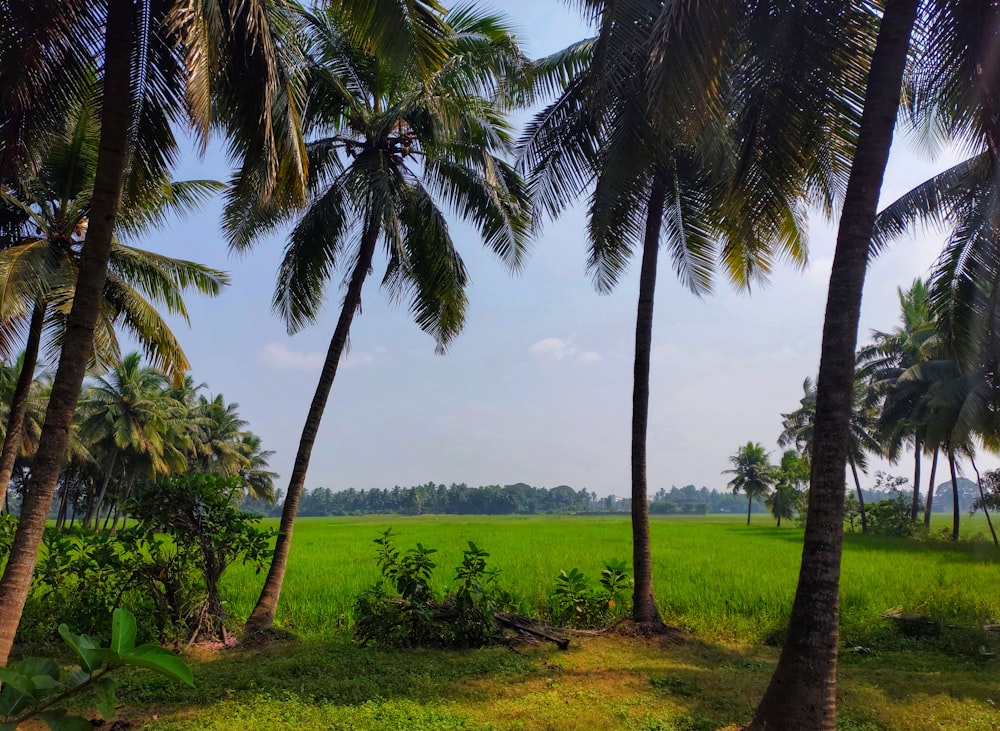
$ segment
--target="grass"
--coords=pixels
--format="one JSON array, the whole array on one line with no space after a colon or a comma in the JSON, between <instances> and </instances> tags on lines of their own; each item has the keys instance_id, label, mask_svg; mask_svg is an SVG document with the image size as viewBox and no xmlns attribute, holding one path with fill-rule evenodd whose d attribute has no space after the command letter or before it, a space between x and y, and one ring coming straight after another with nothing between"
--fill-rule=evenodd
<instances>
[{"instance_id":1,"label":"grass","mask_svg":"<svg viewBox=\"0 0 1000 731\"><path fill-rule=\"evenodd\" d=\"M195 689L174 686L141 670L123 675L120 696L124 721L152 731L338 729L365 731L571 731L581 729L624 729L628 731L708 731L746 724L768 681L779 651L767 643L779 636L791 603L801 550L802 531L757 516L749 528L738 518L656 518L651 522L656 590L666 621L689 630L691 639L678 644L607 635L575 637L566 653L549 645L464 651L387 651L357 647L348 630L352 598L376 579L373 538L391 524L403 548L419 542L437 549L440 580L447 582L468 540L484 548L527 610L543 608L557 571L576 567L595 578L606 558L630 558L629 525L625 517L382 517L305 519L297 525L279 620L296 638L261 648L188 655L197 680ZM923 542L847 534L845 543L842 588L843 624L839 685L840 731L991 731L1000 727L1000 687L997 660L980 657L977 646L990 642L974 626L1000 615L1000 551L985 542ZM946 624L940 637L919 641L898 636L881 614L894 606L931 615ZM238 568L226 578L225 591L234 616L247 616L263 578ZM985 527L966 519L970 534Z\"/></svg>"},{"instance_id":2,"label":"grass","mask_svg":"<svg viewBox=\"0 0 1000 731\"><path fill-rule=\"evenodd\" d=\"M377 579L373 540L379 531L391 526L402 548L419 542L437 549L438 576L443 583L449 580L468 540L491 553L490 565L501 569L503 582L520 600L525 611L542 612L558 571L575 567L595 579L607 558L631 559L629 523L627 517L525 516L497 517L439 516L377 516L356 518L303 519L297 524L278 622L303 638L322 637L349 626L353 598ZM654 585L665 621L695 634L732 643L761 643L775 638L788 619L801 553L802 529L776 526L762 515L748 528L739 517L654 518L651 523L654 563ZM882 613L896 606L926 614L947 624L974 626L1000 616L1000 591L996 591L1000 551L986 542L915 541L846 534L842 586L842 638L845 645L883 645L896 640ZM225 580L233 614L246 617L256 599L262 578L247 570L233 569ZM965 518L969 535L985 529L985 521Z\"/></svg>"}]
</instances>

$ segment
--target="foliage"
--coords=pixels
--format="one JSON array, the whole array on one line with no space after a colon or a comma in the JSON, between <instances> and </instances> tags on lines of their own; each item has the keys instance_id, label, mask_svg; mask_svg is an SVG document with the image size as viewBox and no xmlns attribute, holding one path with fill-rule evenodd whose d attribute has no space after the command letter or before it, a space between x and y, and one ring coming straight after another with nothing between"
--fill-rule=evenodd
<instances>
[{"instance_id":1,"label":"foliage","mask_svg":"<svg viewBox=\"0 0 1000 731\"><path fill-rule=\"evenodd\" d=\"M66 624L59 625L59 634L80 659L80 666L69 671L62 670L56 662L47 658L29 657L0 669L0 731L15 731L21 723L33 718L41 719L54 731L78 731L92 728L91 722L77 715L68 715L66 709L56 707L71 697L88 690L95 690L97 710L106 721L114 716L118 702L115 681L107 675L121 667L136 667L148 669L171 680L193 685L193 676L186 664L172 653L157 645L147 644L136 646L137 627L134 615L120 607L113 612L110 645L106 648L85 634L76 635L70 632Z\"/></svg>"},{"instance_id":2,"label":"foliage","mask_svg":"<svg viewBox=\"0 0 1000 731\"><path fill-rule=\"evenodd\" d=\"M196 635L205 631L226 635L223 623L225 616L219 591L219 581L228 567L237 562L251 565L260 573L270 556L270 542L276 531L258 528L260 517L239 511L236 505L244 489L239 477L224 478L217 475L193 474L160 481L154 490L147 490L131 509L149 538L155 532L161 532L172 539L179 562L192 566L197 576L204 578L205 600L191 612L195 620L190 623Z\"/></svg>"},{"instance_id":3,"label":"foliage","mask_svg":"<svg viewBox=\"0 0 1000 731\"><path fill-rule=\"evenodd\" d=\"M361 593L356 600L355 634L361 643L392 647L426 646L441 647L478 647L492 643L497 637L494 614L511 604L512 598L496 583L500 571L486 568L487 553L470 541L456 570L457 588L439 596L430 584L436 565L431 557L437 551L418 542L415 547L402 551L397 547L390 527L377 538L377 563L383 578L371 588Z\"/></svg>"},{"instance_id":4,"label":"foliage","mask_svg":"<svg viewBox=\"0 0 1000 731\"><path fill-rule=\"evenodd\" d=\"M871 532L900 536L912 536L916 530L916 524L911 521L911 502L908 495L896 492L893 497L887 498L867 506L868 527Z\"/></svg>"},{"instance_id":5,"label":"foliage","mask_svg":"<svg viewBox=\"0 0 1000 731\"><path fill-rule=\"evenodd\" d=\"M53 637L58 623L71 621L88 633L101 633L104 619L116 607L128 607L138 618L140 636L151 638L221 632L224 615L217 587L223 572L234 563L245 563L259 571L268 555L272 531L258 528L257 517L241 513L232 506L233 498L240 490L238 478L225 479L208 474L162 481L154 488L143 491L133 510L139 522L115 534L80 528L66 530L46 529L43 548L25 613L32 620L23 624L19 637L24 641L42 642Z\"/></svg>"},{"instance_id":6,"label":"foliage","mask_svg":"<svg viewBox=\"0 0 1000 731\"><path fill-rule=\"evenodd\" d=\"M559 626L582 627L603 627L629 613L628 601L633 584L626 562L616 559L610 559L605 563L596 588L578 568L560 571L555 581L555 586L550 595L549 612L551 621Z\"/></svg>"}]
</instances>

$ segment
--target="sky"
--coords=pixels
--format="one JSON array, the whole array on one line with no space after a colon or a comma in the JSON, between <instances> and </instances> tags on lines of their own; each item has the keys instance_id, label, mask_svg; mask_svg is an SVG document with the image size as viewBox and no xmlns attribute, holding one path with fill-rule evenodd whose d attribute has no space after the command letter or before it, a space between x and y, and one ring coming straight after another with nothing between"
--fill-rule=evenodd
<instances>
[{"instance_id":1,"label":"sky","mask_svg":"<svg viewBox=\"0 0 1000 731\"><path fill-rule=\"evenodd\" d=\"M631 397L638 259L611 295L597 295L585 270L585 215L579 206L543 228L523 271L513 276L484 248L474 231L455 222L451 228L471 276L467 325L445 356L435 355L433 340L412 323L405 305L394 305L378 287L379 275L368 279L361 312L352 325L350 349L338 372L310 464L306 487L371 489L427 483L569 485L605 496L629 494ZM661 257L655 307L648 444L649 491L691 484L726 490L728 457L748 441L761 442L778 462L781 413L797 409L804 377L815 377L836 227L815 215L810 220L810 264L804 272L780 264L767 287L740 295L720 279L713 295L700 300L679 285L667 257ZM240 412L270 451L279 489L286 487L300 433L339 310L341 293L332 286L322 318L313 326L291 337L269 308L283 237L266 238L248 257L230 258L218 224L221 205L216 202L190 217L134 243L176 257L191 259L230 271L233 284L217 299L187 298L192 325L171 321L193 367L194 380L240 404ZM897 288L927 274L941 248L943 233L931 231L898 242L869 268L859 342L873 329L891 330L898 318ZM504 0L493 5L510 15L529 54L545 55L589 34L580 17L557 0ZM959 158L947 150L934 159L897 137L882 195L886 203ZM226 178L228 167L218 144L202 160L190 153L178 168L175 179ZM912 475L912 457L895 467L875 461L863 483L870 487L876 468ZM1000 461L983 455L980 467L996 467Z\"/></svg>"}]
</instances>

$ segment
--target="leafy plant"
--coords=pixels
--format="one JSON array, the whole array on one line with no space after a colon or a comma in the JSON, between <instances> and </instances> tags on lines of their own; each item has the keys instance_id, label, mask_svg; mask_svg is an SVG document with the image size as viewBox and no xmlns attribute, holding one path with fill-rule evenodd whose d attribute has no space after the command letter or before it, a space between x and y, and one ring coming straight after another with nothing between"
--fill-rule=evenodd
<instances>
[{"instance_id":1,"label":"leafy plant","mask_svg":"<svg viewBox=\"0 0 1000 731\"><path fill-rule=\"evenodd\" d=\"M432 589L431 580L436 564L430 557L437 551L419 544L403 552L396 547L391 529L387 529L376 539L378 563L383 579L356 599L355 633L362 644L372 643L392 647L411 646L477 647L489 644L496 636L494 613L513 603L511 596L497 585L499 570L487 568L486 560L490 555L470 541L455 572L456 588L439 597ZM387 585L395 589L395 595L387 591Z\"/></svg>"},{"instance_id":2,"label":"leafy plant","mask_svg":"<svg viewBox=\"0 0 1000 731\"><path fill-rule=\"evenodd\" d=\"M616 559L610 559L605 563L599 579L597 588L593 587L589 578L576 568L560 571L550 598L550 615L552 622L563 626L584 627L603 626L626 614L628 596L633 585L626 562Z\"/></svg>"},{"instance_id":3,"label":"leafy plant","mask_svg":"<svg viewBox=\"0 0 1000 731\"><path fill-rule=\"evenodd\" d=\"M56 662L48 658L29 657L0 670L0 731L16 731L20 724L34 717L42 720L54 731L84 731L92 728L91 723L82 717L68 714L60 705L64 700L91 689L96 693L96 708L106 721L115 714L117 703L116 682L107 675L120 668L128 666L146 668L172 680L193 685L193 675L183 660L158 645L147 644L136 646L137 626L135 616L121 607L113 612L110 645L106 648L85 634L73 635L65 624L60 625L59 634L80 659L80 666L69 671L63 671Z\"/></svg>"}]
</instances>

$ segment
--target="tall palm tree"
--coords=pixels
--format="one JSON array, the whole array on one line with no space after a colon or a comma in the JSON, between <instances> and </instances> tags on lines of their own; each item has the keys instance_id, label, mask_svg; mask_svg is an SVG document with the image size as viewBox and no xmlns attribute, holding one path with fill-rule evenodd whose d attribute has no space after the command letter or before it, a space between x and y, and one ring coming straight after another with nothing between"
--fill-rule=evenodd
<instances>
[{"instance_id":1,"label":"tall palm tree","mask_svg":"<svg viewBox=\"0 0 1000 731\"><path fill-rule=\"evenodd\" d=\"M347 271L344 300L303 430L283 506L280 528L269 573L247 627L260 628L273 623L282 584L297 509L320 422L379 243L385 245L388 262L382 281L392 297L408 299L417 324L436 339L440 351L457 335L464 321L466 270L448 228L442 205L479 228L485 243L513 270L520 266L530 227L529 199L522 181L502 157L510 148L510 128L503 115L506 72L519 66L523 58L502 19L468 8L448 15L443 61L426 74L414 65L402 67L355 44L338 16L324 10L302 15L309 56L308 78L309 102L302 117L305 128L315 136L309 143L310 193L308 208L292 229L279 271L274 306L293 333L316 319L328 283L337 271ZM281 211L251 209L230 210L234 243L238 250L281 218Z\"/></svg>"},{"instance_id":2,"label":"tall palm tree","mask_svg":"<svg viewBox=\"0 0 1000 731\"><path fill-rule=\"evenodd\" d=\"M839 578L843 535L844 475L855 385L854 370L861 299L879 196L899 108L904 71L910 48L910 38L917 20L919 0L889 0L878 23L877 42L863 94L855 98L863 110L840 218L824 323L818 384L809 499L802 563L787 634L777 666L749 728L754 731L810 728L825 731L836 728L836 669L839 629Z\"/></svg>"},{"instance_id":3,"label":"tall palm tree","mask_svg":"<svg viewBox=\"0 0 1000 731\"><path fill-rule=\"evenodd\" d=\"M77 0L43 3L20 3L0 20L0 137L3 141L1 179L10 180L21 150L32 149L34 131L43 130L66 101L80 98L80 90L96 68L103 115L90 211L66 332L18 530L0 584L0 665L6 664L30 584L47 515L67 447L71 422L82 384L101 307L118 210L126 210L152 181L162 180L178 153L174 130L185 124L205 146L213 127L227 134L228 149L242 168L235 184L239 190L291 203L301 200L306 162L297 123L300 94L290 69L296 46L279 38L291 26L291 0L227 0L194 4L165 0ZM343 3L356 8L367 3Z\"/></svg>"},{"instance_id":4,"label":"tall palm tree","mask_svg":"<svg viewBox=\"0 0 1000 731\"><path fill-rule=\"evenodd\" d=\"M665 239L681 282L699 296L709 293L717 264L739 288L748 288L754 279L765 279L778 255L801 264L805 258L799 203L807 189L805 169L788 162L787 177L767 176L759 164L766 158L741 158L739 130L732 120L741 101L731 80L714 77L698 85L682 70L683 39L669 37L658 45L655 69L668 69L673 91L665 105L650 96L650 51L660 31L684 22L683 11L659 26L656 18L677 4L653 0L631 3L583 2L600 31L592 43L566 50L588 53L589 62L564 80L559 97L533 119L520 143L522 164L529 172L541 209L554 217L586 191L592 190L588 205L589 269L599 292L610 292L625 270L635 247L641 247L633 377L631 471L633 562L635 569L633 620L650 625L662 625L653 590L648 516L646 446L649 403L649 378L654 299L661 237ZM744 193L750 188L732 183L743 174L760 175L752 202ZM816 114L825 127L838 125L824 108ZM833 164L824 169L827 175L838 166Z\"/></svg>"},{"instance_id":5,"label":"tall palm tree","mask_svg":"<svg viewBox=\"0 0 1000 731\"><path fill-rule=\"evenodd\" d=\"M0 206L23 212L23 225L11 231L0 243L0 349L16 341L28 330L22 371L12 399L3 448L0 452L0 497L5 493L18 452L23 418L44 332L48 331L54 351L62 341L68 309L72 299L82 239L87 228L100 125L92 101L82 103L67 117L64 129L50 136L39 148L31 177L8 189L0 189ZM157 306L188 319L182 293L188 287L213 296L229 281L226 274L195 263L174 259L125 245L116 238L113 242L101 313L97 323L93 361L100 368L121 358L115 329L124 328L144 347L154 366L170 371L176 380L190 367L173 333L157 312ZM118 220L117 236L138 236L170 213L187 213L221 185L206 180L172 183L164 178Z\"/></svg>"},{"instance_id":6,"label":"tall palm tree","mask_svg":"<svg viewBox=\"0 0 1000 731\"><path fill-rule=\"evenodd\" d=\"M770 462L769 455L759 443L749 442L738 450L736 454L730 457L733 469L723 471L723 474L733 474L733 478L728 484L735 496L741 492L745 493L748 500L747 525L750 525L751 511L753 500L765 497L769 494L777 476L774 467Z\"/></svg>"},{"instance_id":7,"label":"tall palm tree","mask_svg":"<svg viewBox=\"0 0 1000 731\"><path fill-rule=\"evenodd\" d=\"M858 357L858 377L868 382L879 405L880 414L877 429L889 459L895 462L906 440L912 439L914 447L914 490L911 511L911 521L916 522L920 507L920 468L926 441L925 429L918 415L926 388L925 381L904 376L910 369L932 357L937 343L935 321L931 313L929 289L921 279L916 279L908 290L898 289L901 312L900 326L890 333L873 330L871 343L861 348Z\"/></svg>"}]
</instances>

